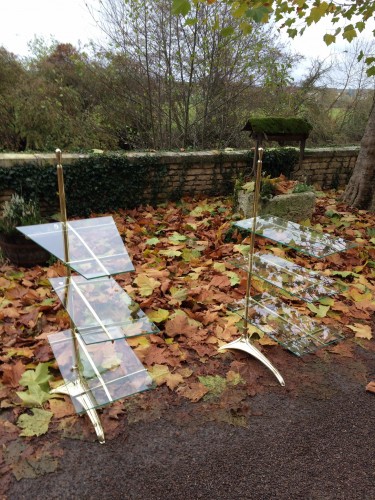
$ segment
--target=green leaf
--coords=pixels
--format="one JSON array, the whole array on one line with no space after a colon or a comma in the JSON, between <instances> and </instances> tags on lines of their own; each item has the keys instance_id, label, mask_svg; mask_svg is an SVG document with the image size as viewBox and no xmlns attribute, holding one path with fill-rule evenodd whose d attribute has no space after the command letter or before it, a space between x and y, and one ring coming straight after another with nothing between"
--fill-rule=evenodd
<instances>
[{"instance_id":1,"label":"green leaf","mask_svg":"<svg viewBox=\"0 0 375 500\"><path fill-rule=\"evenodd\" d=\"M42 406L47 400L51 398L51 395L46 391L38 384L30 384L27 391L15 392L22 401L24 405L29 406Z\"/></svg>"},{"instance_id":2,"label":"green leaf","mask_svg":"<svg viewBox=\"0 0 375 500\"><path fill-rule=\"evenodd\" d=\"M351 276L355 277L359 277L360 275L357 273L350 271L332 271L332 273L330 274L340 276L344 278Z\"/></svg>"},{"instance_id":3,"label":"green leaf","mask_svg":"<svg viewBox=\"0 0 375 500\"><path fill-rule=\"evenodd\" d=\"M295 38L297 36L298 32L298 30L294 28L288 28L287 31L288 36L291 38Z\"/></svg>"},{"instance_id":4,"label":"green leaf","mask_svg":"<svg viewBox=\"0 0 375 500\"><path fill-rule=\"evenodd\" d=\"M331 306L319 305L317 308L314 304L310 303L306 305L312 312L316 314L317 317L321 318L325 317L330 307Z\"/></svg>"},{"instance_id":5,"label":"green leaf","mask_svg":"<svg viewBox=\"0 0 375 500\"><path fill-rule=\"evenodd\" d=\"M234 32L234 28L230 26L223 28L220 32L220 34L225 37L228 36L232 35Z\"/></svg>"},{"instance_id":6,"label":"green leaf","mask_svg":"<svg viewBox=\"0 0 375 500\"><path fill-rule=\"evenodd\" d=\"M232 271L228 271L228 272L223 273L229 277L231 286L234 286L240 283L241 279L240 278L236 273Z\"/></svg>"},{"instance_id":7,"label":"green leaf","mask_svg":"<svg viewBox=\"0 0 375 500\"><path fill-rule=\"evenodd\" d=\"M17 421L17 425L23 429L19 436L39 436L46 433L48 430L49 423L54 413L36 408L32 410L33 415L22 414Z\"/></svg>"},{"instance_id":8,"label":"green leaf","mask_svg":"<svg viewBox=\"0 0 375 500\"><path fill-rule=\"evenodd\" d=\"M149 312L147 315L150 320L156 323L160 323L168 319L169 315L169 311L168 310L159 308L158 310Z\"/></svg>"},{"instance_id":9,"label":"green leaf","mask_svg":"<svg viewBox=\"0 0 375 500\"><path fill-rule=\"evenodd\" d=\"M161 255L165 255L167 257L178 257L182 255L182 252L178 250L169 249L167 250L162 250L159 252Z\"/></svg>"},{"instance_id":10,"label":"green leaf","mask_svg":"<svg viewBox=\"0 0 375 500\"><path fill-rule=\"evenodd\" d=\"M189 0L173 0L172 7L172 13L175 14L182 14L180 15L185 16L190 12L191 8L191 5Z\"/></svg>"},{"instance_id":11,"label":"green leaf","mask_svg":"<svg viewBox=\"0 0 375 500\"><path fill-rule=\"evenodd\" d=\"M323 37L323 39L327 46L328 46L336 41L336 37L337 36L326 33Z\"/></svg>"},{"instance_id":12,"label":"green leaf","mask_svg":"<svg viewBox=\"0 0 375 500\"><path fill-rule=\"evenodd\" d=\"M354 29L353 25L349 25L345 27L343 33L342 32L342 37L349 42L350 42L355 38L357 37L357 33L355 27Z\"/></svg>"},{"instance_id":13,"label":"green leaf","mask_svg":"<svg viewBox=\"0 0 375 500\"><path fill-rule=\"evenodd\" d=\"M264 6L261 6L250 9L249 8L246 12L246 16L251 18L252 19L257 23L265 22L267 21L270 10L270 9Z\"/></svg>"},{"instance_id":14,"label":"green leaf","mask_svg":"<svg viewBox=\"0 0 375 500\"><path fill-rule=\"evenodd\" d=\"M328 306L332 306L334 303L335 302L333 298L329 297L324 297L319 300L320 304Z\"/></svg>"},{"instance_id":15,"label":"green leaf","mask_svg":"<svg viewBox=\"0 0 375 500\"><path fill-rule=\"evenodd\" d=\"M188 296L188 290L185 288L175 287L171 287L170 291L171 295L175 302L182 303Z\"/></svg>"},{"instance_id":16,"label":"green leaf","mask_svg":"<svg viewBox=\"0 0 375 500\"><path fill-rule=\"evenodd\" d=\"M31 386L38 385L44 390L48 390L49 386L48 382L53 378L48 372L49 367L48 363L40 363L35 370L28 370L24 372L20 380L20 385L29 387Z\"/></svg>"},{"instance_id":17,"label":"green leaf","mask_svg":"<svg viewBox=\"0 0 375 500\"><path fill-rule=\"evenodd\" d=\"M198 19L196 18L189 18L185 20L185 25L189 26L193 26L197 24L198 23Z\"/></svg>"},{"instance_id":18,"label":"green leaf","mask_svg":"<svg viewBox=\"0 0 375 500\"><path fill-rule=\"evenodd\" d=\"M214 269L219 272L224 272L226 271L226 267L224 263L220 262L215 262L213 266Z\"/></svg>"},{"instance_id":19,"label":"green leaf","mask_svg":"<svg viewBox=\"0 0 375 500\"><path fill-rule=\"evenodd\" d=\"M249 254L250 246L250 245L237 244L233 246L234 251L239 252L243 255L247 256Z\"/></svg>"},{"instance_id":20,"label":"green leaf","mask_svg":"<svg viewBox=\"0 0 375 500\"><path fill-rule=\"evenodd\" d=\"M156 245L160 240L156 237L151 238L146 240L146 245L150 245L151 246Z\"/></svg>"},{"instance_id":21,"label":"green leaf","mask_svg":"<svg viewBox=\"0 0 375 500\"><path fill-rule=\"evenodd\" d=\"M179 244L187 239L188 238L184 235L180 234L176 232L174 232L172 236L168 238L168 241L172 243L173 244Z\"/></svg>"},{"instance_id":22,"label":"green leaf","mask_svg":"<svg viewBox=\"0 0 375 500\"><path fill-rule=\"evenodd\" d=\"M249 192L253 192L255 187L255 182L253 181L251 181L246 183L241 186L241 189L246 191Z\"/></svg>"},{"instance_id":23,"label":"green leaf","mask_svg":"<svg viewBox=\"0 0 375 500\"><path fill-rule=\"evenodd\" d=\"M199 258L201 255L200 251L193 249L184 248L182 252L182 257L185 262L189 262L192 260L199 259Z\"/></svg>"}]
</instances>

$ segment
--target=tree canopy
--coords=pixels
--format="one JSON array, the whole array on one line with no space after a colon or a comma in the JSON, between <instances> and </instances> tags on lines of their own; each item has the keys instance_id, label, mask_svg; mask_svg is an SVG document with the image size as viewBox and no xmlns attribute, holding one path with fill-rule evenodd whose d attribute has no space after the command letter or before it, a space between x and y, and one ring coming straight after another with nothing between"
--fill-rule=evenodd
<instances>
[{"instance_id":1,"label":"tree canopy","mask_svg":"<svg viewBox=\"0 0 375 500\"><path fill-rule=\"evenodd\" d=\"M368 21L374 18L375 12L375 1L365 1L349 0L344 2L313 0L315 1L295 0L290 1L278 0L271 1L265 0L260 1L256 0L221 0L221 3L230 4L233 17L242 19L242 29L248 31L252 29L252 23L266 23L273 19L280 27L285 29L288 35L292 38L302 34L307 27L324 19L330 19L333 28L323 35L324 42L328 45L336 42L339 37L351 43L364 30ZM173 0L174 12L188 16L192 5L202 0ZM364 58L368 66L368 76L375 75L375 55L369 54L365 55L362 51L359 56L360 59ZM218 3L220 0L206 0L208 4ZM375 30L372 31L375 37Z\"/></svg>"}]
</instances>

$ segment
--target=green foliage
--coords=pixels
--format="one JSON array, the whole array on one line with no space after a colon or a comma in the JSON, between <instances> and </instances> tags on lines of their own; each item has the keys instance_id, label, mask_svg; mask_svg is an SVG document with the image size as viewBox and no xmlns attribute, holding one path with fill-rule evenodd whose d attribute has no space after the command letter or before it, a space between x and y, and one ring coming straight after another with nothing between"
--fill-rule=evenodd
<instances>
[{"instance_id":1,"label":"green foliage","mask_svg":"<svg viewBox=\"0 0 375 500\"><path fill-rule=\"evenodd\" d=\"M164 182L167 171L166 167L158 165L155 169L155 165L159 163L157 158L148 156L140 158L131 163L125 155L112 153L100 155L90 155L73 164L64 166L64 176L68 216L86 216L91 213L103 213L121 208L130 208L142 204L144 190L151 192L153 202L156 203L160 185ZM58 198L57 193L57 174L54 166L42 166L33 164L18 166L14 168L0 168L0 184L3 188L23 193L25 197L32 197L53 207L57 207Z\"/></svg>"},{"instance_id":2,"label":"green foliage","mask_svg":"<svg viewBox=\"0 0 375 500\"><path fill-rule=\"evenodd\" d=\"M299 183L294 187L292 192L295 193L311 192L312 191L313 193L314 189L313 186L303 183Z\"/></svg>"},{"instance_id":3,"label":"green foliage","mask_svg":"<svg viewBox=\"0 0 375 500\"><path fill-rule=\"evenodd\" d=\"M312 128L312 127L306 120L299 118L266 117L260 117L258 118L253 118L249 119L245 127L245 130L250 130L256 133L262 133L266 135L279 134L301 134L308 135Z\"/></svg>"},{"instance_id":4,"label":"green foliage","mask_svg":"<svg viewBox=\"0 0 375 500\"><path fill-rule=\"evenodd\" d=\"M16 194L13 194L10 200L4 203L2 215L0 219L0 232L8 235L17 234L16 226L20 226L38 224L42 222L43 220L40 214L38 203L34 200L26 201L23 197Z\"/></svg>"},{"instance_id":5,"label":"green foliage","mask_svg":"<svg viewBox=\"0 0 375 500\"><path fill-rule=\"evenodd\" d=\"M276 193L276 189L275 185L269 177L265 177L267 178L262 179L260 189L260 197L263 199L268 199L272 198L275 194Z\"/></svg>"},{"instance_id":6,"label":"green foliage","mask_svg":"<svg viewBox=\"0 0 375 500\"><path fill-rule=\"evenodd\" d=\"M32 415L22 414L17 421L17 425L23 429L19 436L31 437L29 436L39 436L46 433L48 430L49 423L54 413L41 409L35 408L32 411Z\"/></svg>"},{"instance_id":7,"label":"green foliage","mask_svg":"<svg viewBox=\"0 0 375 500\"><path fill-rule=\"evenodd\" d=\"M270 148L265 150L263 156L263 170L266 174L272 178L277 178L282 174L289 178L293 170L294 166L297 162L299 157L299 153L297 149L293 148ZM252 151L249 156L252 162L254 155Z\"/></svg>"},{"instance_id":8,"label":"green foliage","mask_svg":"<svg viewBox=\"0 0 375 500\"><path fill-rule=\"evenodd\" d=\"M48 363L40 363L35 370L29 370L25 371L20 380L20 385L27 387L27 390L22 392L17 392L17 394L20 398L25 406L42 406L51 396L49 393L49 381L53 378L48 371Z\"/></svg>"}]
</instances>

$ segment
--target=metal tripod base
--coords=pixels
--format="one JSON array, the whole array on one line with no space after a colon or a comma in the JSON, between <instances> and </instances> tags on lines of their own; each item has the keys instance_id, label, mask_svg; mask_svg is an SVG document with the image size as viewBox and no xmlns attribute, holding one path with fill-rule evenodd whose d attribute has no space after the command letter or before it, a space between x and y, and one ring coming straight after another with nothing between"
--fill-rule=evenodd
<instances>
[{"instance_id":1,"label":"metal tripod base","mask_svg":"<svg viewBox=\"0 0 375 500\"><path fill-rule=\"evenodd\" d=\"M98 438L100 445L105 443L104 431L101 424L99 417L96 410L92 407L92 403L90 395L87 392L84 386L80 381L81 380L77 380L73 382L66 383L50 391L51 394L65 394L75 398L81 405L85 410L93 425Z\"/></svg>"},{"instance_id":2,"label":"metal tripod base","mask_svg":"<svg viewBox=\"0 0 375 500\"><path fill-rule=\"evenodd\" d=\"M254 357L264 364L276 377L281 385L285 387L285 383L283 378L279 372L272 364L250 341L247 336L243 335L238 339L230 343L223 346L218 349L219 351L229 349L237 349L246 352Z\"/></svg>"}]
</instances>

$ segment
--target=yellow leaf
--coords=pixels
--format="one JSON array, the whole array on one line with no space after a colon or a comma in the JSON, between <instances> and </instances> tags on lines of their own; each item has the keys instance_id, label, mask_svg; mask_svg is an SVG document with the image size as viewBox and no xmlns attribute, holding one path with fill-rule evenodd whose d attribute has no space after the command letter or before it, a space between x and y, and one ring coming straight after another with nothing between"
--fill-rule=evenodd
<instances>
[{"instance_id":1,"label":"yellow leaf","mask_svg":"<svg viewBox=\"0 0 375 500\"><path fill-rule=\"evenodd\" d=\"M226 271L226 267L224 263L219 262L215 262L213 266L214 269L219 272L224 272Z\"/></svg>"},{"instance_id":2,"label":"yellow leaf","mask_svg":"<svg viewBox=\"0 0 375 500\"><path fill-rule=\"evenodd\" d=\"M165 309L159 308L158 310L154 311L150 311L147 315L149 319L153 322L158 323L160 323L168 319L169 315L169 311Z\"/></svg>"},{"instance_id":3,"label":"yellow leaf","mask_svg":"<svg viewBox=\"0 0 375 500\"><path fill-rule=\"evenodd\" d=\"M152 295L154 289L160 287L161 283L153 278L149 278L146 274L139 274L135 279L134 281L138 287L141 295L145 297Z\"/></svg>"},{"instance_id":4,"label":"yellow leaf","mask_svg":"<svg viewBox=\"0 0 375 500\"><path fill-rule=\"evenodd\" d=\"M355 337L358 338L362 338L370 340L372 338L371 327L368 325L357 323L353 325L348 325L348 328L355 332Z\"/></svg>"},{"instance_id":5,"label":"yellow leaf","mask_svg":"<svg viewBox=\"0 0 375 500\"><path fill-rule=\"evenodd\" d=\"M170 374L169 368L165 365L155 364L148 370L152 378L158 386L162 385L163 384L167 381Z\"/></svg>"}]
</instances>

